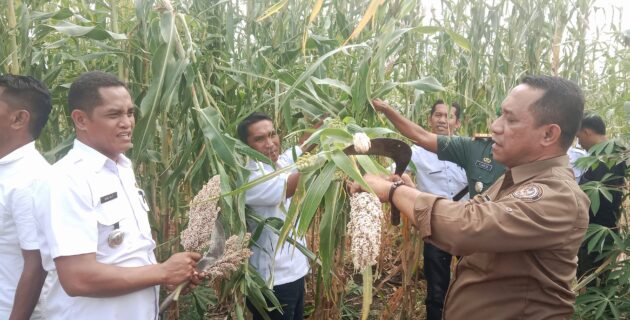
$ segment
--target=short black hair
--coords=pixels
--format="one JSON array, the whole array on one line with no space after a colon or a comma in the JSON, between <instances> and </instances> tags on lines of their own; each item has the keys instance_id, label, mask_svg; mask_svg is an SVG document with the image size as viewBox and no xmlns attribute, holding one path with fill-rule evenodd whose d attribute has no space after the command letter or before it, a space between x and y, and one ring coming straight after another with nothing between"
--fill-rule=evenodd
<instances>
[{"instance_id":1,"label":"short black hair","mask_svg":"<svg viewBox=\"0 0 630 320\"><path fill-rule=\"evenodd\" d=\"M605 135L606 133L606 126L603 120L599 115L592 113L587 113L582 120L581 127L590 129L596 133L600 135Z\"/></svg>"},{"instance_id":2,"label":"short black hair","mask_svg":"<svg viewBox=\"0 0 630 320\"><path fill-rule=\"evenodd\" d=\"M99 106L102 102L102 98L99 92L99 88L118 87L123 87L127 89L125 83L120 80L115 76L101 71L91 71L82 74L71 85L68 95L68 112L69 114L78 109L83 111L90 115L95 107Z\"/></svg>"},{"instance_id":3,"label":"short black hair","mask_svg":"<svg viewBox=\"0 0 630 320\"><path fill-rule=\"evenodd\" d=\"M38 80L30 76L16 75L8 74L0 77L0 87L5 88L0 98L6 101L10 108L25 108L30 114L29 131L33 139L37 139L45 126L52 109L52 101L50 93L46 86Z\"/></svg>"},{"instance_id":4,"label":"short black hair","mask_svg":"<svg viewBox=\"0 0 630 320\"><path fill-rule=\"evenodd\" d=\"M455 109L455 115L456 119L460 119L460 111L461 107L460 106L457 102L453 102L451 106L449 106ZM448 106L443 100L439 99L435 101L431 108L430 116L431 115L433 115L437 106L437 105L444 104Z\"/></svg>"},{"instance_id":5,"label":"short black hair","mask_svg":"<svg viewBox=\"0 0 630 320\"><path fill-rule=\"evenodd\" d=\"M267 120L272 121L272 119L266 114L262 112L253 112L242 120L237 127L237 133L240 140L246 144L247 144L248 132L249 126L253 124L263 120Z\"/></svg>"},{"instance_id":6,"label":"short black hair","mask_svg":"<svg viewBox=\"0 0 630 320\"><path fill-rule=\"evenodd\" d=\"M522 78L521 83L536 88L544 90L544 95L530 106L537 125L541 125L553 123L558 125L561 129L560 144L565 150L571 145L580 126L584 111L584 97L582 92L578 85L571 81L560 77L548 76L526 76Z\"/></svg>"}]
</instances>

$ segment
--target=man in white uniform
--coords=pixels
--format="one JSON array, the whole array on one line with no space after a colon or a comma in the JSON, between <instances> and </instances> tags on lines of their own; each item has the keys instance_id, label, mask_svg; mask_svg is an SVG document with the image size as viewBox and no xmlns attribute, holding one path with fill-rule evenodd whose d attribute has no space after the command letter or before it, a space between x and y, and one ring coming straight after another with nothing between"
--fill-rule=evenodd
<instances>
[{"instance_id":1,"label":"man in white uniform","mask_svg":"<svg viewBox=\"0 0 630 320\"><path fill-rule=\"evenodd\" d=\"M153 251L155 247L147 215L149 209L142 190L137 187L131 162L123 153L132 147L132 132L135 122L134 116L135 108L126 86L114 76L100 72L83 73L70 87L68 99L69 112L75 125L76 139L68 154L53 166L53 174L41 184L39 200L42 208L37 218L43 263L46 270L52 271L56 278L49 293L46 310L48 319L158 319L159 285L175 286L193 278L196 262L201 256L196 253L177 253L161 264L157 264Z\"/></svg>"},{"instance_id":2,"label":"man in white uniform","mask_svg":"<svg viewBox=\"0 0 630 320\"><path fill-rule=\"evenodd\" d=\"M417 145L412 145L412 162L415 166L416 186L418 190L451 199L463 190L467 194L467 178L464 169L452 162L438 159L437 155ZM451 254L436 247L425 241L424 246L424 262L423 269L427 283L427 293L425 301L428 320L441 320L445 296L450 280L450 266L452 258ZM429 121L429 125L432 133L448 136L455 132L461 125L459 119L460 107L456 102L450 107L441 100L437 100L432 106Z\"/></svg>"},{"instance_id":3,"label":"man in white uniform","mask_svg":"<svg viewBox=\"0 0 630 320\"><path fill-rule=\"evenodd\" d=\"M265 227L257 241L257 246L252 247L253 254L250 258L250 262L265 280L273 283L273 291L282 308L282 314L276 310L266 314L272 319L300 320L304 318L304 278L309 269L308 261L305 255L286 241L282 248L277 249L278 236L273 232ZM245 118L238 126L238 134L240 139L251 147L269 158L279 169L294 163L293 152L298 156L303 152L299 147L294 147L280 154L280 139L275 129L272 121L266 114L257 112ZM283 174L257 185L246 191L246 203L258 214L265 218L275 217L284 220L285 216L284 211L289 209L291 199L296 189L300 173L296 171ZM274 172L274 168L268 164L251 160L247 167L251 172L248 180L251 181ZM253 320L264 319L252 305L247 303L254 316ZM304 245L304 239L295 239Z\"/></svg>"},{"instance_id":4,"label":"man in white uniform","mask_svg":"<svg viewBox=\"0 0 630 320\"><path fill-rule=\"evenodd\" d=\"M35 309L46 275L42 265L37 239L36 224L33 215L33 194L34 180L51 167L35 148L35 141L46 123L52 107L49 91L42 83L30 77L7 75L0 77L0 319L41 319L41 314Z\"/></svg>"}]
</instances>

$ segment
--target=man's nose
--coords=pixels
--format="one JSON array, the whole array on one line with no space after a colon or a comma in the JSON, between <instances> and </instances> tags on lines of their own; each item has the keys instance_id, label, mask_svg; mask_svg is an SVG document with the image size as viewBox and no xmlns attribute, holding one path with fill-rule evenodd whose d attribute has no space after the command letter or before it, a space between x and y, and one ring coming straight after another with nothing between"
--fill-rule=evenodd
<instances>
[{"instance_id":1,"label":"man's nose","mask_svg":"<svg viewBox=\"0 0 630 320\"><path fill-rule=\"evenodd\" d=\"M123 115L121 120L119 124L123 127L127 127L131 126L132 120L131 116L127 115Z\"/></svg>"},{"instance_id":2,"label":"man's nose","mask_svg":"<svg viewBox=\"0 0 630 320\"><path fill-rule=\"evenodd\" d=\"M490 131L493 133L499 133L499 131L501 127L499 124L500 118L498 118L494 120L490 127Z\"/></svg>"}]
</instances>

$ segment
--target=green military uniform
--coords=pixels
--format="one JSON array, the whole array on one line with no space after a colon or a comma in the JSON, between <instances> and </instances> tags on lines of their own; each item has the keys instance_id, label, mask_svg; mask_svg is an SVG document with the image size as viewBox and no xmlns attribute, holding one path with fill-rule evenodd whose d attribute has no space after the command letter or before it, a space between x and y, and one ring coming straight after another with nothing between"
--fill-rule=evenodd
<instances>
[{"instance_id":1,"label":"green military uniform","mask_svg":"<svg viewBox=\"0 0 630 320\"><path fill-rule=\"evenodd\" d=\"M476 195L481 193L490 187L505 171L505 167L494 160L492 153L492 140L486 137L482 138L476 138L453 136L446 136L438 135L438 147L437 154L439 159L453 162L465 169L467 177L469 194L471 198Z\"/></svg>"}]
</instances>

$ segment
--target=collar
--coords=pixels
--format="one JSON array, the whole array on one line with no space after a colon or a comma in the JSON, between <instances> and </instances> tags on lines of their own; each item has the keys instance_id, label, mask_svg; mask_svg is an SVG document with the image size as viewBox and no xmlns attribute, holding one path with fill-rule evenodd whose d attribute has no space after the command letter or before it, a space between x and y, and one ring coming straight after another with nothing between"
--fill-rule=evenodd
<instances>
[{"instance_id":1,"label":"collar","mask_svg":"<svg viewBox=\"0 0 630 320\"><path fill-rule=\"evenodd\" d=\"M131 160L121 153L117 162L115 162L98 151L87 145L75 138L72 151L77 157L84 160L90 169L96 172L101 170L106 167L113 168L117 166L117 165L126 168L131 168Z\"/></svg>"},{"instance_id":2,"label":"collar","mask_svg":"<svg viewBox=\"0 0 630 320\"><path fill-rule=\"evenodd\" d=\"M0 165L8 164L19 160L26 156L28 154L33 152L37 152L34 141L32 141L14 150L10 153L0 159Z\"/></svg>"},{"instance_id":3,"label":"collar","mask_svg":"<svg viewBox=\"0 0 630 320\"><path fill-rule=\"evenodd\" d=\"M569 160L567 155L562 155L556 157L543 160L536 161L512 168L511 170L513 179L515 184L518 184L539 174L546 169L554 167L569 167Z\"/></svg>"},{"instance_id":4,"label":"collar","mask_svg":"<svg viewBox=\"0 0 630 320\"><path fill-rule=\"evenodd\" d=\"M247 164L246 167L249 171L257 171L261 169L264 171L274 171L274 167L269 164L265 163L264 162L250 159Z\"/></svg>"}]
</instances>

